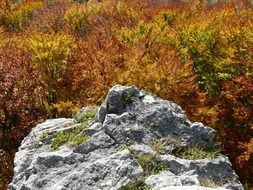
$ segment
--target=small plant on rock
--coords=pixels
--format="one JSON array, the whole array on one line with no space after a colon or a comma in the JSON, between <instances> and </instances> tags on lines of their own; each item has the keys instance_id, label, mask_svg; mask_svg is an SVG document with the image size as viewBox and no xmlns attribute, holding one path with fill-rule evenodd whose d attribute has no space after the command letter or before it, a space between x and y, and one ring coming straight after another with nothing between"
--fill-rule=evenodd
<instances>
[{"instance_id":1,"label":"small plant on rock","mask_svg":"<svg viewBox=\"0 0 253 190\"><path fill-rule=\"evenodd\" d=\"M185 159L193 160L200 159L209 158L213 158L217 157L220 153L220 150L213 150L207 151L201 148L197 147L185 147L187 148L182 148L177 151L176 151L175 155L180 158Z\"/></svg>"},{"instance_id":2,"label":"small plant on rock","mask_svg":"<svg viewBox=\"0 0 253 190\"><path fill-rule=\"evenodd\" d=\"M133 150L131 147L133 144L129 138L127 138L124 142L119 148L119 150L123 150L126 149L130 151L131 153Z\"/></svg>"},{"instance_id":3,"label":"small plant on rock","mask_svg":"<svg viewBox=\"0 0 253 190\"><path fill-rule=\"evenodd\" d=\"M180 147L182 143L181 143L180 139L175 138L171 137L167 138L156 139L153 143L152 146L155 151L160 154L165 154L166 152L166 148L164 147L169 146L174 146L171 148L175 149L173 148L178 148ZM169 153L171 153L170 151Z\"/></svg>"},{"instance_id":4,"label":"small plant on rock","mask_svg":"<svg viewBox=\"0 0 253 190\"><path fill-rule=\"evenodd\" d=\"M82 111L78 114L77 115L75 118L75 123L85 123L89 125L91 124L95 117L98 111L98 108L97 107L93 107L87 110L83 111Z\"/></svg>"},{"instance_id":5,"label":"small plant on rock","mask_svg":"<svg viewBox=\"0 0 253 190\"><path fill-rule=\"evenodd\" d=\"M149 190L152 188L148 185L144 183L146 182L141 181L137 181L137 182L130 183L125 186L122 187L118 190Z\"/></svg>"},{"instance_id":6,"label":"small plant on rock","mask_svg":"<svg viewBox=\"0 0 253 190\"><path fill-rule=\"evenodd\" d=\"M143 155L136 158L143 169L145 174L145 176L149 176L152 175L157 174L166 169L168 167L162 163L163 162L157 161L156 155L150 154L147 155Z\"/></svg>"},{"instance_id":7,"label":"small plant on rock","mask_svg":"<svg viewBox=\"0 0 253 190\"><path fill-rule=\"evenodd\" d=\"M80 113L76 116L75 120L77 124L77 126L74 130L68 131L64 131L58 132L54 138L51 143L51 148L52 150L56 150L61 146L65 144L72 145L77 145L81 144L85 142L89 139L89 137L86 132L85 129L93 122L98 109L97 107L93 107Z\"/></svg>"},{"instance_id":8,"label":"small plant on rock","mask_svg":"<svg viewBox=\"0 0 253 190\"><path fill-rule=\"evenodd\" d=\"M225 183L226 185L226 181L228 180L220 180L210 179L206 177L199 179L200 182L202 186L206 187L215 188L223 186Z\"/></svg>"},{"instance_id":9,"label":"small plant on rock","mask_svg":"<svg viewBox=\"0 0 253 190\"><path fill-rule=\"evenodd\" d=\"M77 145L81 144L85 142L89 139L89 137L84 130L87 126L83 124L79 124L76 128L71 131L62 131L58 132L54 138L51 143L51 148L52 150L56 150L61 146L66 144L69 145Z\"/></svg>"},{"instance_id":10,"label":"small plant on rock","mask_svg":"<svg viewBox=\"0 0 253 190\"><path fill-rule=\"evenodd\" d=\"M131 104L135 101L132 94L128 92L129 93L123 93L122 98L123 102L126 104Z\"/></svg>"},{"instance_id":11,"label":"small plant on rock","mask_svg":"<svg viewBox=\"0 0 253 190\"><path fill-rule=\"evenodd\" d=\"M165 150L164 145L161 140L162 139L156 139L153 144L152 146L155 151L160 154L165 154Z\"/></svg>"}]
</instances>

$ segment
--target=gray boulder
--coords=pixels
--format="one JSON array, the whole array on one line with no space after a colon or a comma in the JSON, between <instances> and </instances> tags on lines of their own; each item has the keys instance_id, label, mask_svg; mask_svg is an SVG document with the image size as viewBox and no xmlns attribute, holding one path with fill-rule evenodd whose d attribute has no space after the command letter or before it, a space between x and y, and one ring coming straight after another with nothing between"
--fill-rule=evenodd
<instances>
[{"instance_id":1,"label":"gray boulder","mask_svg":"<svg viewBox=\"0 0 253 190\"><path fill-rule=\"evenodd\" d=\"M85 108L77 115L76 119L59 119L49 120L35 127L23 141L15 157L14 179L8 186L9 190L105 190L128 189L178 190L191 189L195 190L226 189L242 190L243 188L227 157L218 153L219 143L215 141L215 131L211 128L205 126L201 123L192 123L188 120L180 106L166 100L161 99L149 93L135 87L121 86L117 85L110 89L105 100L98 110L92 121L91 117L94 107ZM67 134L80 130L80 126L87 125L71 140L77 144L65 142L63 138L71 136ZM62 138L63 142L56 150L52 150L52 143L57 138ZM86 135L82 142L76 140L84 134Z\"/></svg>"}]
</instances>

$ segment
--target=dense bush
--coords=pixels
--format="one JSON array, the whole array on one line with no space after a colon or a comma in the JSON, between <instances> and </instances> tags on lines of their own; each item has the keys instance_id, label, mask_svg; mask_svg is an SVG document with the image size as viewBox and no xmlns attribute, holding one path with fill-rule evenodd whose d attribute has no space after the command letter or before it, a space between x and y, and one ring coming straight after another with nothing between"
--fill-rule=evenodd
<instances>
[{"instance_id":1,"label":"dense bush","mask_svg":"<svg viewBox=\"0 0 253 190\"><path fill-rule=\"evenodd\" d=\"M78 35L84 35L88 26L90 18L95 15L100 11L100 4L94 4L96 5L90 4L91 5L84 4L82 5L75 5L68 9L64 17L65 22L69 30L74 33Z\"/></svg>"},{"instance_id":2,"label":"dense bush","mask_svg":"<svg viewBox=\"0 0 253 190\"><path fill-rule=\"evenodd\" d=\"M26 26L26 23L29 18L31 18L33 12L39 9L43 6L42 2L39 1L19 3L14 4L7 1L5 1L5 5L3 2L1 9L0 7L0 24L4 26L8 30L15 31L24 30Z\"/></svg>"},{"instance_id":3,"label":"dense bush","mask_svg":"<svg viewBox=\"0 0 253 190\"><path fill-rule=\"evenodd\" d=\"M40 74L40 79L48 93L48 97L47 102L48 104L55 103L59 100L60 96L58 89L58 85L63 79L67 74L68 70L70 66L68 60L74 48L74 43L72 37L67 35L57 33L59 34L36 34L31 37L28 42L28 50L31 54L31 59L34 67Z\"/></svg>"},{"instance_id":4,"label":"dense bush","mask_svg":"<svg viewBox=\"0 0 253 190\"><path fill-rule=\"evenodd\" d=\"M253 65L253 8L247 1L242 0L205 5L200 1L163 1L143 0L139 1L125 0L106 0L102 2L90 2L82 4L69 0L54 0L50 1L26 0L16 3L6 0L0 3L0 125L1 156L0 183L3 190L11 179L12 173L12 161L14 154L22 139L41 118L56 117L60 116L71 117L76 113L78 107L101 103L110 87L115 84L134 85L152 92L163 98L173 101L181 105L191 120L196 121L201 121L217 130L217 137L223 144L223 152L229 156L242 181L248 183L247 187L252 186L253 164Z\"/></svg>"},{"instance_id":5,"label":"dense bush","mask_svg":"<svg viewBox=\"0 0 253 190\"><path fill-rule=\"evenodd\" d=\"M15 152L24 136L28 134L30 130L42 116L38 110L38 102L44 97L44 90L34 79L38 76L32 67L29 55L25 52L19 49L15 48L9 44L10 45L0 49L0 92L1 90L0 99L0 151L5 153L0 157L1 167L0 172L1 184L0 186L3 190L6 184L12 177L12 162L10 162L13 157Z\"/></svg>"}]
</instances>

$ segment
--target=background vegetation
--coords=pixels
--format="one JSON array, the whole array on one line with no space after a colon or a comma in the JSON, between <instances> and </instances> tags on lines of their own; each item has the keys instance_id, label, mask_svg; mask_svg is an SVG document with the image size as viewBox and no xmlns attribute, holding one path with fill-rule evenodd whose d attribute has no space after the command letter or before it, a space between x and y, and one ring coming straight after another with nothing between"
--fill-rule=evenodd
<instances>
[{"instance_id":1,"label":"background vegetation","mask_svg":"<svg viewBox=\"0 0 253 190\"><path fill-rule=\"evenodd\" d=\"M201 121L217 130L217 137L223 144L223 153L229 156L234 168L247 188L252 187L253 173L253 9L251 4L247 1L242 0L209 4L205 4L197 0L174 1L156 0L107 0L97 3L93 1L81 4L68 0L25 0L18 2L6 0L0 0L0 189L4 189L11 180L13 172L13 157L21 141L35 124L46 118L59 117L70 117L74 115L78 107L100 104L110 87L115 84L134 85L154 93L161 97L175 102L183 107L191 121Z\"/></svg>"}]
</instances>

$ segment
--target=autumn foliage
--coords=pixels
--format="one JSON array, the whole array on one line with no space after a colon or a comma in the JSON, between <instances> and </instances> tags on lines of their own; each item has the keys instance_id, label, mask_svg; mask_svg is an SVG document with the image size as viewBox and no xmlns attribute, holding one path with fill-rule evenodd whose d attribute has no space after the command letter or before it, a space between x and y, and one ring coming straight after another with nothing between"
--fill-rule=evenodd
<instances>
[{"instance_id":1,"label":"autumn foliage","mask_svg":"<svg viewBox=\"0 0 253 190\"><path fill-rule=\"evenodd\" d=\"M0 167L0 189L5 189L12 177L13 157L21 141L37 123L47 118L73 116L80 107L89 105L100 104L103 100L109 88L114 84L133 85L152 92L163 98L176 102L185 110L189 118L193 121L200 121L217 130L217 137L222 143L224 152L231 160L245 187L252 187L253 175L253 13L252 4L246 0L226 1L214 4L205 4L196 0L173 1L142 0L138 1L126 0L105 0L101 2L92 1L80 4L76 1L66 0L25 0L17 2L6 0L0 0Z\"/></svg>"}]
</instances>

